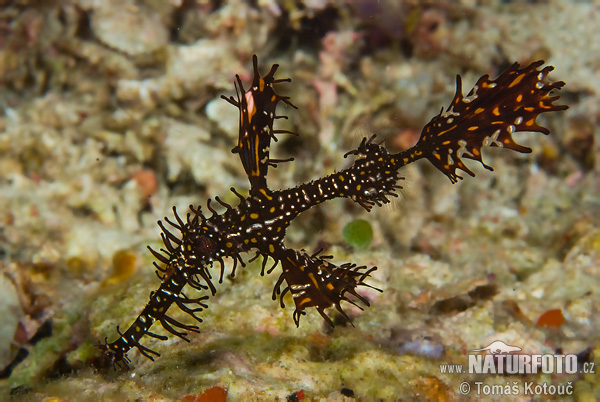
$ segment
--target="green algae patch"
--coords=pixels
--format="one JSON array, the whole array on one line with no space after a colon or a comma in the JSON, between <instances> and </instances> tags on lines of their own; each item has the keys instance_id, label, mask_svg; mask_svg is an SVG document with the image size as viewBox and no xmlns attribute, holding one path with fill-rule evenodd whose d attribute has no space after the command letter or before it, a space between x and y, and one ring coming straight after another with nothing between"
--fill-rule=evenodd
<instances>
[{"instance_id":1,"label":"green algae patch","mask_svg":"<svg viewBox=\"0 0 600 402\"><path fill-rule=\"evenodd\" d=\"M358 219L350 222L343 228L342 234L346 242L353 247L357 249L364 249L368 247L371 243L373 239L373 230L371 225L367 220Z\"/></svg>"}]
</instances>

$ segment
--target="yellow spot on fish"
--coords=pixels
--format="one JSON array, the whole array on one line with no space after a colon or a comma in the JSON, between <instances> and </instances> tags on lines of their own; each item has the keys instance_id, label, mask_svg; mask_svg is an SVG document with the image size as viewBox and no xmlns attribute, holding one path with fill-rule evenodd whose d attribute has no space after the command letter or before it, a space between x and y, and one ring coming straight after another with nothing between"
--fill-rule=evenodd
<instances>
[{"instance_id":1,"label":"yellow spot on fish","mask_svg":"<svg viewBox=\"0 0 600 402\"><path fill-rule=\"evenodd\" d=\"M308 274L309 278L310 278L317 289L319 288L319 285L313 273L311 272L309 273Z\"/></svg>"},{"instance_id":2,"label":"yellow spot on fish","mask_svg":"<svg viewBox=\"0 0 600 402\"><path fill-rule=\"evenodd\" d=\"M450 131L455 129L457 126L458 125L454 125L448 129L441 132L436 135L440 136ZM423 152L419 151L414 154L417 156L421 154Z\"/></svg>"},{"instance_id":3,"label":"yellow spot on fish","mask_svg":"<svg viewBox=\"0 0 600 402\"><path fill-rule=\"evenodd\" d=\"M304 305L311 302L313 300L309 297L305 297L300 303L300 306Z\"/></svg>"},{"instance_id":4,"label":"yellow spot on fish","mask_svg":"<svg viewBox=\"0 0 600 402\"><path fill-rule=\"evenodd\" d=\"M274 198L268 194L265 189L261 188L259 191L269 200L271 200Z\"/></svg>"},{"instance_id":5,"label":"yellow spot on fish","mask_svg":"<svg viewBox=\"0 0 600 402\"><path fill-rule=\"evenodd\" d=\"M519 75L514 79L508 87L509 88L513 87L514 86L519 84L525 76L526 75Z\"/></svg>"}]
</instances>

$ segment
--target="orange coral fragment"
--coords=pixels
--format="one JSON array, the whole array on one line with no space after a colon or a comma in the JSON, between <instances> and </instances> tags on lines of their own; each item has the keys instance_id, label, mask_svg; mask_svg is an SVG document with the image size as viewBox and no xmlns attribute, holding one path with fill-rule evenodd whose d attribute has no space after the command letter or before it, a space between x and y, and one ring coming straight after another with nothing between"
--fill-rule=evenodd
<instances>
[{"instance_id":1,"label":"orange coral fragment","mask_svg":"<svg viewBox=\"0 0 600 402\"><path fill-rule=\"evenodd\" d=\"M182 401L187 402L226 402L228 392L224 387L215 386L205 390L201 394L193 395L187 395L182 398Z\"/></svg>"},{"instance_id":2,"label":"orange coral fragment","mask_svg":"<svg viewBox=\"0 0 600 402\"><path fill-rule=\"evenodd\" d=\"M156 193L158 189L158 182L154 171L146 169L143 169L133 174L132 178L136 183L140 190L144 199L146 199L150 197Z\"/></svg>"},{"instance_id":3,"label":"orange coral fragment","mask_svg":"<svg viewBox=\"0 0 600 402\"><path fill-rule=\"evenodd\" d=\"M132 250L124 249L125 250L120 250L115 253L112 258L113 270L110 276L103 283L103 285L111 285L123 282L137 272L137 255Z\"/></svg>"},{"instance_id":4,"label":"orange coral fragment","mask_svg":"<svg viewBox=\"0 0 600 402\"><path fill-rule=\"evenodd\" d=\"M535 326L549 328L554 328L558 329L563 325L565 321L565 317L562 313L561 309L552 309L543 313L538 319Z\"/></svg>"}]
</instances>

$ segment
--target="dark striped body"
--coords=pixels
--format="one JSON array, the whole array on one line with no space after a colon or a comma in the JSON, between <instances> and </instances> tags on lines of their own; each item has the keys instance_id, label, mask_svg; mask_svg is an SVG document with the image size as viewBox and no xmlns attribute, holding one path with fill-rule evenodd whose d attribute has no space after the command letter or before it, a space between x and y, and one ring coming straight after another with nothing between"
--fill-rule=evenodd
<instances>
[{"instance_id":1,"label":"dark striped body","mask_svg":"<svg viewBox=\"0 0 600 402\"><path fill-rule=\"evenodd\" d=\"M547 76L553 67L538 68L543 62L536 62L522 69L515 64L493 81L484 75L467 96L463 96L459 77L456 94L449 107L436 116L424 128L419 142L412 148L397 154L390 154L383 146L365 138L357 149L346 154L355 158L350 167L317 180L281 191L272 191L267 186L267 168L285 161L270 159L270 145L276 134L290 132L273 129L273 120L286 117L276 115L276 107L280 101L294 107L287 98L276 94L273 84L290 80L275 80L276 65L264 76L259 75L257 59L253 56L254 76L251 88L245 92L240 77L236 76L238 93L236 98L224 98L239 109L240 125L238 145L232 151L239 154L250 183L249 197L244 197L232 188L240 202L234 207L214 198L226 210L220 214L207 203L212 216L205 217L199 208L191 207L184 222L174 209L175 221L164 219L172 227L168 229L159 220L164 246L160 251L150 250L156 258L157 273L162 282L157 290L151 293L149 302L128 330L115 341L98 345L114 364L128 364L127 352L134 347L150 359L159 354L140 344L144 335L166 340L166 336L153 334L149 329L157 321L169 332L188 341L186 331L198 332L199 327L178 322L166 314L173 304L202 323L197 314L207 307L205 301L216 292L211 271L215 263L220 264L219 282L224 277L224 258L233 258L232 277L239 262L243 265L241 253L253 252L264 257L261 274L264 275L268 258L275 262L266 272L271 273L278 265L283 269L273 289L273 300L279 295L282 308L284 296L290 291L295 304L294 319L296 326L307 308L315 308L328 323L334 325L324 310L333 307L349 322L340 302L370 304L356 291L375 269L348 263L337 266L330 262L328 256L312 255L284 247L286 229L298 215L310 208L334 198L349 198L369 211L373 206L388 203L390 196L397 196L399 168L424 157L454 182L458 181L457 168L474 175L462 162L463 157L477 160L489 169L482 161L481 148L485 146L499 146L522 152L531 151L513 141L512 134L518 131L536 131L547 134L548 130L536 124L536 117L542 112L564 110L566 106L552 104L559 96L550 96L550 92L563 86L563 82L549 82ZM189 299L183 292L186 286L205 294Z\"/></svg>"}]
</instances>

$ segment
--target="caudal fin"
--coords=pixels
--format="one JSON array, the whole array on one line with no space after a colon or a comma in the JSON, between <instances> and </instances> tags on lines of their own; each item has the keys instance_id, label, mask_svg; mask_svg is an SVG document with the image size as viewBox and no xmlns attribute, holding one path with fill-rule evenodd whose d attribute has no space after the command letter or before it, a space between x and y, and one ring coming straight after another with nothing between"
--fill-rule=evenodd
<instances>
[{"instance_id":1,"label":"caudal fin","mask_svg":"<svg viewBox=\"0 0 600 402\"><path fill-rule=\"evenodd\" d=\"M449 107L433 118L424 128L417 144L412 148L398 155L405 164L423 158L427 159L453 182L463 178L456 173L457 168L474 177L474 173L463 163L462 157L479 161L486 169L493 170L491 166L486 165L482 159L481 148L485 146L503 147L527 154L532 150L515 142L512 136L514 132L530 131L548 134L549 130L536 123L536 118L542 113L567 109L567 105L553 105L559 96L550 96L551 91L562 87L565 82L551 82L546 78L554 66L547 66L540 70L537 69L545 63L541 60L532 63L521 70L516 62L495 80L490 80L488 75L482 76L467 96L463 96L461 78L457 75L457 87L455 95Z\"/></svg>"}]
</instances>

